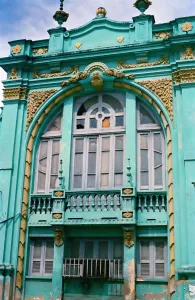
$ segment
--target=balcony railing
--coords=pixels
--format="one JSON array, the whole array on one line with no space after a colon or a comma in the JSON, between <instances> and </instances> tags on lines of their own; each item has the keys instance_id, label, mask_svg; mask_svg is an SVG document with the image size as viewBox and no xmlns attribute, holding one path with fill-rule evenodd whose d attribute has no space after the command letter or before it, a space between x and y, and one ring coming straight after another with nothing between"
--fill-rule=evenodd
<instances>
[{"instance_id":1,"label":"balcony railing","mask_svg":"<svg viewBox=\"0 0 195 300\"><path fill-rule=\"evenodd\" d=\"M52 213L53 205L53 198L52 200L51 195L32 195L31 200L31 214L50 214Z\"/></svg>"},{"instance_id":2,"label":"balcony railing","mask_svg":"<svg viewBox=\"0 0 195 300\"><path fill-rule=\"evenodd\" d=\"M148 192L144 193L139 193L137 197L137 211L145 212L154 211L152 212L157 212L166 211L167 209L166 196L166 192Z\"/></svg>"},{"instance_id":3,"label":"balcony railing","mask_svg":"<svg viewBox=\"0 0 195 300\"><path fill-rule=\"evenodd\" d=\"M63 276L66 277L72 277L93 278L104 278L116 280L117 279L123 279L123 262L122 260L114 259L83 259L73 258L69 258L64 260L63 271Z\"/></svg>"}]
</instances>

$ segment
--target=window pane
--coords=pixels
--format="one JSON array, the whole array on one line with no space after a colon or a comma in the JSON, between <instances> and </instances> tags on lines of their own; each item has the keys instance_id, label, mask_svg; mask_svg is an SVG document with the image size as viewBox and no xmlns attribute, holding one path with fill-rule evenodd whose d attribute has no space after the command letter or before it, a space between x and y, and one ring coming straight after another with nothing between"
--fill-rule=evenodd
<instances>
[{"instance_id":1,"label":"window pane","mask_svg":"<svg viewBox=\"0 0 195 300\"><path fill-rule=\"evenodd\" d=\"M148 150L141 150L141 170L143 171L147 171L148 169Z\"/></svg>"},{"instance_id":2,"label":"window pane","mask_svg":"<svg viewBox=\"0 0 195 300\"><path fill-rule=\"evenodd\" d=\"M109 162L110 152L102 152L101 168L101 172L104 173L108 173L109 171Z\"/></svg>"},{"instance_id":3,"label":"window pane","mask_svg":"<svg viewBox=\"0 0 195 300\"><path fill-rule=\"evenodd\" d=\"M150 249L149 246L149 242L141 242L141 260L148 260L150 259L150 255L149 250Z\"/></svg>"},{"instance_id":4,"label":"window pane","mask_svg":"<svg viewBox=\"0 0 195 300\"><path fill-rule=\"evenodd\" d=\"M156 253L156 260L164 260L164 242L157 242L155 243Z\"/></svg>"},{"instance_id":5,"label":"window pane","mask_svg":"<svg viewBox=\"0 0 195 300\"><path fill-rule=\"evenodd\" d=\"M79 254L80 250L80 241L78 240L72 240L71 242L70 253L70 257L73 258L79 258L80 254L79 256L80 252Z\"/></svg>"},{"instance_id":6,"label":"window pane","mask_svg":"<svg viewBox=\"0 0 195 300\"><path fill-rule=\"evenodd\" d=\"M40 261L33 261L32 266L32 274L37 274L38 273L39 275L40 271L40 267L41 263Z\"/></svg>"},{"instance_id":7,"label":"window pane","mask_svg":"<svg viewBox=\"0 0 195 300\"><path fill-rule=\"evenodd\" d=\"M102 112L106 113L104 114L109 114L110 113L108 109L104 107L102 107Z\"/></svg>"},{"instance_id":8,"label":"window pane","mask_svg":"<svg viewBox=\"0 0 195 300\"><path fill-rule=\"evenodd\" d=\"M140 135L140 148L143 149L148 149L148 135Z\"/></svg>"},{"instance_id":9,"label":"window pane","mask_svg":"<svg viewBox=\"0 0 195 300\"><path fill-rule=\"evenodd\" d=\"M114 186L117 187L121 187L123 184L123 174L115 174Z\"/></svg>"},{"instance_id":10,"label":"window pane","mask_svg":"<svg viewBox=\"0 0 195 300\"><path fill-rule=\"evenodd\" d=\"M75 158L74 171L75 174L82 174L83 162L83 154L77 154L79 153L75 154Z\"/></svg>"},{"instance_id":11,"label":"window pane","mask_svg":"<svg viewBox=\"0 0 195 300\"><path fill-rule=\"evenodd\" d=\"M46 259L53 259L54 251L54 242L52 241L48 241L46 244Z\"/></svg>"},{"instance_id":12,"label":"window pane","mask_svg":"<svg viewBox=\"0 0 195 300\"><path fill-rule=\"evenodd\" d=\"M41 250L42 242L40 240L36 240L35 242L34 240L34 245L33 258L40 259L41 259Z\"/></svg>"},{"instance_id":13,"label":"window pane","mask_svg":"<svg viewBox=\"0 0 195 300\"><path fill-rule=\"evenodd\" d=\"M109 128L110 126L110 117L105 117L102 121L102 127L105 128Z\"/></svg>"},{"instance_id":14,"label":"window pane","mask_svg":"<svg viewBox=\"0 0 195 300\"><path fill-rule=\"evenodd\" d=\"M85 127L85 120L83 119L77 119L76 124L76 129L84 129Z\"/></svg>"},{"instance_id":15,"label":"window pane","mask_svg":"<svg viewBox=\"0 0 195 300\"><path fill-rule=\"evenodd\" d=\"M108 257L108 242L104 241L100 241L99 244L99 253L98 258L101 259L107 259Z\"/></svg>"},{"instance_id":16,"label":"window pane","mask_svg":"<svg viewBox=\"0 0 195 300\"><path fill-rule=\"evenodd\" d=\"M92 111L91 115L96 115L98 111L98 108L96 108Z\"/></svg>"},{"instance_id":17,"label":"window pane","mask_svg":"<svg viewBox=\"0 0 195 300\"><path fill-rule=\"evenodd\" d=\"M91 98L90 98L83 103L80 107L77 114L78 116L85 115L86 115L86 113L90 107L98 102L98 97L96 96Z\"/></svg>"},{"instance_id":18,"label":"window pane","mask_svg":"<svg viewBox=\"0 0 195 300\"><path fill-rule=\"evenodd\" d=\"M40 145L40 147L39 160L43 159L43 158L47 157L48 142L46 141L42 141Z\"/></svg>"},{"instance_id":19,"label":"window pane","mask_svg":"<svg viewBox=\"0 0 195 300\"><path fill-rule=\"evenodd\" d=\"M115 149L118 150L123 150L123 136L119 136L115 138Z\"/></svg>"},{"instance_id":20,"label":"window pane","mask_svg":"<svg viewBox=\"0 0 195 300\"><path fill-rule=\"evenodd\" d=\"M53 272L53 261L46 261L45 264L45 274L52 274Z\"/></svg>"},{"instance_id":21,"label":"window pane","mask_svg":"<svg viewBox=\"0 0 195 300\"><path fill-rule=\"evenodd\" d=\"M154 167L156 167L162 164L162 154L158 153L159 152L154 152Z\"/></svg>"},{"instance_id":22,"label":"window pane","mask_svg":"<svg viewBox=\"0 0 195 300\"><path fill-rule=\"evenodd\" d=\"M88 156L88 173L96 173L96 153L89 153Z\"/></svg>"},{"instance_id":23,"label":"window pane","mask_svg":"<svg viewBox=\"0 0 195 300\"><path fill-rule=\"evenodd\" d=\"M150 276L150 264L148 263L141 263L141 276Z\"/></svg>"},{"instance_id":24,"label":"window pane","mask_svg":"<svg viewBox=\"0 0 195 300\"><path fill-rule=\"evenodd\" d=\"M113 259L122 259L123 257L123 246L121 242L119 241L113 241Z\"/></svg>"},{"instance_id":25,"label":"window pane","mask_svg":"<svg viewBox=\"0 0 195 300\"><path fill-rule=\"evenodd\" d=\"M82 186L82 177L80 174L79 176L75 175L74 178L74 182L73 187L76 188L81 188Z\"/></svg>"},{"instance_id":26,"label":"window pane","mask_svg":"<svg viewBox=\"0 0 195 300\"><path fill-rule=\"evenodd\" d=\"M45 190L45 185L46 175L44 173L40 172L38 174L38 190Z\"/></svg>"},{"instance_id":27,"label":"window pane","mask_svg":"<svg viewBox=\"0 0 195 300\"><path fill-rule=\"evenodd\" d=\"M164 276L165 274L164 275L165 272L164 267L164 263L157 263L155 264L156 270L156 276Z\"/></svg>"},{"instance_id":28,"label":"window pane","mask_svg":"<svg viewBox=\"0 0 195 300\"><path fill-rule=\"evenodd\" d=\"M116 121L115 126L124 126L124 117L122 116L116 116Z\"/></svg>"},{"instance_id":29,"label":"window pane","mask_svg":"<svg viewBox=\"0 0 195 300\"><path fill-rule=\"evenodd\" d=\"M162 144L161 135L159 132L158 134L154 134L154 150L161 152L162 152Z\"/></svg>"},{"instance_id":30,"label":"window pane","mask_svg":"<svg viewBox=\"0 0 195 300\"><path fill-rule=\"evenodd\" d=\"M140 124L156 124L156 122L155 121L145 108L142 106L140 106Z\"/></svg>"},{"instance_id":31,"label":"window pane","mask_svg":"<svg viewBox=\"0 0 195 300\"><path fill-rule=\"evenodd\" d=\"M97 128L97 120L94 118L90 118L90 128Z\"/></svg>"},{"instance_id":32,"label":"window pane","mask_svg":"<svg viewBox=\"0 0 195 300\"><path fill-rule=\"evenodd\" d=\"M89 188L94 188L95 186L95 175L88 175L87 186Z\"/></svg>"},{"instance_id":33,"label":"window pane","mask_svg":"<svg viewBox=\"0 0 195 300\"><path fill-rule=\"evenodd\" d=\"M109 185L109 175L107 174L102 174L101 177L101 184L100 182L101 187L108 187Z\"/></svg>"},{"instance_id":34,"label":"window pane","mask_svg":"<svg viewBox=\"0 0 195 300\"><path fill-rule=\"evenodd\" d=\"M123 151L115 151L115 173L119 173L121 172L122 174L123 170Z\"/></svg>"},{"instance_id":35,"label":"window pane","mask_svg":"<svg viewBox=\"0 0 195 300\"><path fill-rule=\"evenodd\" d=\"M50 189L55 189L58 185L58 175L51 175L50 178Z\"/></svg>"},{"instance_id":36,"label":"window pane","mask_svg":"<svg viewBox=\"0 0 195 300\"><path fill-rule=\"evenodd\" d=\"M147 172L141 172L141 186L148 186L149 182L149 176L148 178L149 173Z\"/></svg>"},{"instance_id":37,"label":"window pane","mask_svg":"<svg viewBox=\"0 0 195 300\"><path fill-rule=\"evenodd\" d=\"M155 177L155 185L162 185L162 166L155 169L155 175L154 173Z\"/></svg>"},{"instance_id":38,"label":"window pane","mask_svg":"<svg viewBox=\"0 0 195 300\"><path fill-rule=\"evenodd\" d=\"M53 140L52 147L52 154L57 154L55 153L59 154L60 150L60 141L58 140Z\"/></svg>"},{"instance_id":39,"label":"window pane","mask_svg":"<svg viewBox=\"0 0 195 300\"><path fill-rule=\"evenodd\" d=\"M121 104L117 99L110 95L103 95L103 103L107 103L109 105L114 109L116 113L124 111L123 110L123 108Z\"/></svg>"},{"instance_id":40,"label":"window pane","mask_svg":"<svg viewBox=\"0 0 195 300\"><path fill-rule=\"evenodd\" d=\"M89 151L96 152L97 144L97 139L89 139Z\"/></svg>"},{"instance_id":41,"label":"window pane","mask_svg":"<svg viewBox=\"0 0 195 300\"><path fill-rule=\"evenodd\" d=\"M47 132L52 131L60 131L61 129L62 116L61 115L57 117L52 123L49 127L47 131Z\"/></svg>"},{"instance_id":42,"label":"window pane","mask_svg":"<svg viewBox=\"0 0 195 300\"><path fill-rule=\"evenodd\" d=\"M84 139L76 139L75 144L75 152L83 152L83 149Z\"/></svg>"},{"instance_id":43,"label":"window pane","mask_svg":"<svg viewBox=\"0 0 195 300\"><path fill-rule=\"evenodd\" d=\"M55 154L53 155L52 155L51 170L51 174L58 174L59 164L59 154Z\"/></svg>"},{"instance_id":44,"label":"window pane","mask_svg":"<svg viewBox=\"0 0 195 300\"><path fill-rule=\"evenodd\" d=\"M102 150L110 150L110 137L104 137L106 138L102 138Z\"/></svg>"},{"instance_id":45,"label":"window pane","mask_svg":"<svg viewBox=\"0 0 195 300\"><path fill-rule=\"evenodd\" d=\"M84 258L93 258L93 249L94 245L92 241L86 241L85 244L84 254Z\"/></svg>"}]
</instances>

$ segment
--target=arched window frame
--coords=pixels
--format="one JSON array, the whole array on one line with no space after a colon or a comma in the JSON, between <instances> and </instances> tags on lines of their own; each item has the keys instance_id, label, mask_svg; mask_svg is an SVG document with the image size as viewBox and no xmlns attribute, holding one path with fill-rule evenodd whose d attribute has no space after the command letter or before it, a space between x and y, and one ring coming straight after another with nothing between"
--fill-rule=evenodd
<instances>
[{"instance_id":1,"label":"arched window frame","mask_svg":"<svg viewBox=\"0 0 195 300\"><path fill-rule=\"evenodd\" d=\"M62 135L62 113L61 111L56 115L55 115L49 123L43 133L40 137L39 142L39 144L37 148L36 159L35 173L34 188L34 193L43 194L47 194L51 193L56 186L57 184L56 185L51 187L51 177L56 177L58 177L59 166L60 156L60 147ZM40 160L44 159L45 158L40 159L41 151L41 147L42 143L47 143L46 161L46 165L45 172L45 184L44 183L45 188L43 189L39 188L39 181L40 163L39 165ZM59 116L60 120L60 130L58 130L48 131L50 127L55 121ZM55 174L51 172L52 170L52 158L56 155L58 155L58 164L56 169L57 169ZM58 149L58 151L53 152L52 153L53 149L54 142L59 142ZM56 182L59 180L56 178Z\"/></svg>"},{"instance_id":2,"label":"arched window frame","mask_svg":"<svg viewBox=\"0 0 195 300\"><path fill-rule=\"evenodd\" d=\"M165 190L166 188L166 177L165 156L165 139L163 131L158 119L156 117L147 107L147 106L142 103L138 100L137 105L137 161L137 180L138 190L145 190L152 191ZM141 139L140 139L142 135L147 135L148 137L148 175L149 173L148 180L148 185L142 185L141 182ZM154 147L154 143L155 135L159 135L160 134L161 147L162 155L162 184L155 184L154 159L154 152L158 152ZM140 110L142 106L152 118L155 122L155 124L141 124L140 121ZM143 147L142 150L144 150Z\"/></svg>"},{"instance_id":3,"label":"arched window frame","mask_svg":"<svg viewBox=\"0 0 195 300\"><path fill-rule=\"evenodd\" d=\"M89 190L102 189L119 188L119 186L117 186L115 176L121 176L116 171L114 164L115 156L117 151L123 151L123 169L120 174L122 174L122 183L120 186L120 189L124 183L125 155L125 94L121 93L102 93L86 96L81 98L76 101L74 109L73 134L72 152L73 154L71 176L71 188L75 190ZM97 104L90 106L84 117L87 120L85 129L76 129L76 123L78 118L77 113L82 104L88 99L97 96L98 100L104 95L108 95L113 97L119 102L123 109L123 112L116 113L112 106L106 103L102 103L104 107L110 110L110 115L111 119L110 124L110 128L97 128L89 128L89 121L91 112L96 108L97 108ZM108 186L104 187L101 186L101 181L100 177L104 174L100 172L101 156L101 149L104 138L110 138L110 159L109 182ZM89 148L89 140L97 138L97 146L96 163L98 170L94 171L96 172L95 187L88 187L87 180L88 173L87 169L86 162L88 162ZM76 144L76 139L83 139L84 141L83 149L80 153L84 156L83 162L82 171L80 176L82 176L82 182L81 187L77 188L74 185L75 168ZM116 116L123 116L123 126L114 126ZM122 150L116 148L116 141L117 137L121 138L122 136L123 142L123 146Z\"/></svg>"}]
</instances>

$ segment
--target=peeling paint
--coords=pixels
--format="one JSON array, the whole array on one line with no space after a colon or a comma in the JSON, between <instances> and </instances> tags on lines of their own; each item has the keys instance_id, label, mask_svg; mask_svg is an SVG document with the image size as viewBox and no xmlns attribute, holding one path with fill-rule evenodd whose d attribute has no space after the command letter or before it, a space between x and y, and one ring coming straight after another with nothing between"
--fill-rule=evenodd
<instances>
[{"instance_id":1,"label":"peeling paint","mask_svg":"<svg viewBox=\"0 0 195 300\"><path fill-rule=\"evenodd\" d=\"M168 291L166 290L162 292L157 294L144 294L144 298L147 300L165 300L165 298L168 294Z\"/></svg>"},{"instance_id":2,"label":"peeling paint","mask_svg":"<svg viewBox=\"0 0 195 300\"><path fill-rule=\"evenodd\" d=\"M128 282L124 282L124 300L134 300L135 298L135 263L134 258L126 267L128 271Z\"/></svg>"}]
</instances>

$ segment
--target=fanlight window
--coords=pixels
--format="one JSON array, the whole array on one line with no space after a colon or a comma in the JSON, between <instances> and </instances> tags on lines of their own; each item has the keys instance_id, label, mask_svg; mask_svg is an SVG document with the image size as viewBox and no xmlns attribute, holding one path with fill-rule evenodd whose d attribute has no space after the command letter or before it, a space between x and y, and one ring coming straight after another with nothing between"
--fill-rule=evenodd
<instances>
[{"instance_id":1,"label":"fanlight window","mask_svg":"<svg viewBox=\"0 0 195 300\"><path fill-rule=\"evenodd\" d=\"M165 162L164 155L165 157L164 148L164 136L160 125L158 122L147 109L147 108L142 105L138 104L137 115L137 120L138 150L138 185L141 190L161 190L165 188Z\"/></svg>"},{"instance_id":2,"label":"fanlight window","mask_svg":"<svg viewBox=\"0 0 195 300\"><path fill-rule=\"evenodd\" d=\"M73 140L73 157L72 184L72 189L89 189L102 188L119 187L123 186L124 158L125 129L124 110L124 102L123 95L100 94L100 95L78 100L75 111L75 136Z\"/></svg>"},{"instance_id":3,"label":"fanlight window","mask_svg":"<svg viewBox=\"0 0 195 300\"><path fill-rule=\"evenodd\" d=\"M40 193L48 193L52 191L56 187L58 183L59 157L60 149L61 131L61 127L62 115L60 114L53 120L47 128L43 135L41 137L37 157L36 177L35 184L35 192Z\"/></svg>"}]
</instances>

